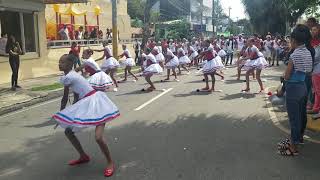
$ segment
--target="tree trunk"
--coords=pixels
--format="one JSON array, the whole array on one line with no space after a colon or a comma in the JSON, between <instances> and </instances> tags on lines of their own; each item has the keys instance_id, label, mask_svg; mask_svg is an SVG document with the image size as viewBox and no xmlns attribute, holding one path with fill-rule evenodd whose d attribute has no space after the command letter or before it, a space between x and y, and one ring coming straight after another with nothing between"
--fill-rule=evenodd
<instances>
[{"instance_id":1,"label":"tree trunk","mask_svg":"<svg viewBox=\"0 0 320 180\"><path fill-rule=\"evenodd\" d=\"M143 35L142 44L142 48L145 48L145 46L151 34L150 27L150 10L152 6L152 4L151 0L147 0L146 3L144 11L144 20Z\"/></svg>"}]
</instances>

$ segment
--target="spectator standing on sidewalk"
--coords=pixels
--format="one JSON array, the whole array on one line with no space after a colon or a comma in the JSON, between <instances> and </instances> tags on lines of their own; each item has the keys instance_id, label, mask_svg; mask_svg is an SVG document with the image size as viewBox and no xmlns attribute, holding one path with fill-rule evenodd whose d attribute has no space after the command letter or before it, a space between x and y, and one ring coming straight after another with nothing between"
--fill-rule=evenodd
<instances>
[{"instance_id":1,"label":"spectator standing on sidewalk","mask_svg":"<svg viewBox=\"0 0 320 180\"><path fill-rule=\"evenodd\" d=\"M19 43L12 34L10 36L6 45L6 53L10 54L9 55L9 60L10 66L12 70L11 85L11 90L15 91L17 87L18 88L22 88L18 85L18 78L20 63L20 55L22 55L22 51Z\"/></svg>"},{"instance_id":2,"label":"spectator standing on sidewalk","mask_svg":"<svg viewBox=\"0 0 320 180\"><path fill-rule=\"evenodd\" d=\"M73 42L71 48L70 52L69 53L69 54L74 56L72 56L74 59L74 68L77 68L77 63L79 67L81 66L80 57L81 46L80 48L79 44L78 46L76 42Z\"/></svg>"},{"instance_id":3,"label":"spectator standing on sidewalk","mask_svg":"<svg viewBox=\"0 0 320 180\"><path fill-rule=\"evenodd\" d=\"M97 37L98 33L97 28L94 28L92 32L90 34L90 39L97 39Z\"/></svg>"},{"instance_id":4,"label":"spectator standing on sidewalk","mask_svg":"<svg viewBox=\"0 0 320 180\"><path fill-rule=\"evenodd\" d=\"M6 33L2 33L1 35L0 42L0 55L7 56L8 54L6 52L6 46L8 38L7 39L7 34Z\"/></svg>"},{"instance_id":5,"label":"spectator standing on sidewalk","mask_svg":"<svg viewBox=\"0 0 320 180\"><path fill-rule=\"evenodd\" d=\"M107 39L111 38L111 31L108 27L106 31L106 37Z\"/></svg>"},{"instance_id":6,"label":"spectator standing on sidewalk","mask_svg":"<svg viewBox=\"0 0 320 180\"><path fill-rule=\"evenodd\" d=\"M278 143L278 149L280 154L284 156L295 156L299 155L298 148L299 144L303 143L303 138L307 120L305 109L306 102L307 96L307 90L306 86L305 81L307 74L312 71L312 53L308 50L306 45L310 43L311 37L310 31L307 26L302 25L298 25L291 34L291 47L293 52L290 56L287 68L285 72L285 76L286 84L285 84L287 112L288 114L291 131L291 138Z\"/></svg>"},{"instance_id":7,"label":"spectator standing on sidewalk","mask_svg":"<svg viewBox=\"0 0 320 180\"><path fill-rule=\"evenodd\" d=\"M84 35L83 28L81 25L79 28L75 33L75 38L76 40L80 40L84 39Z\"/></svg>"},{"instance_id":8,"label":"spectator standing on sidewalk","mask_svg":"<svg viewBox=\"0 0 320 180\"><path fill-rule=\"evenodd\" d=\"M226 57L226 61L225 65L227 65L229 61L230 58L230 65L232 65L233 57L233 55L235 47L235 43L232 34L227 41L226 44L226 50L227 54Z\"/></svg>"},{"instance_id":9,"label":"spectator standing on sidewalk","mask_svg":"<svg viewBox=\"0 0 320 180\"><path fill-rule=\"evenodd\" d=\"M141 49L141 44L136 38L135 40L134 46L135 54L135 60L136 64L138 64L139 56Z\"/></svg>"},{"instance_id":10,"label":"spectator standing on sidewalk","mask_svg":"<svg viewBox=\"0 0 320 180\"><path fill-rule=\"evenodd\" d=\"M69 36L69 31L66 24L65 26L64 24L63 29L62 27L58 33L60 36L61 40L69 40L70 39Z\"/></svg>"},{"instance_id":11,"label":"spectator standing on sidewalk","mask_svg":"<svg viewBox=\"0 0 320 180\"><path fill-rule=\"evenodd\" d=\"M307 110L312 110L314 102L314 98L312 90L312 74L310 73L311 74L307 74L305 82L306 82L307 89L308 95L308 99L307 104L306 106ZM314 60L315 51L314 48L312 46L313 40L311 32L310 34L309 32L310 38L306 44L307 49L312 52L313 62ZM311 31L313 27L318 26L318 23L316 19L312 17L310 19L309 17L306 23L306 24L309 29L309 31Z\"/></svg>"}]
</instances>

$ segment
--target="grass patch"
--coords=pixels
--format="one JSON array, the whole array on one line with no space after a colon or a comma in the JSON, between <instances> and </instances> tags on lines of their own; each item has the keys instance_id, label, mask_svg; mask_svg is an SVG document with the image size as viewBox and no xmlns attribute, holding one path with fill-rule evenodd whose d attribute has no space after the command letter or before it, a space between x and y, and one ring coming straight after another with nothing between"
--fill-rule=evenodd
<instances>
[{"instance_id":1,"label":"grass patch","mask_svg":"<svg viewBox=\"0 0 320 180\"><path fill-rule=\"evenodd\" d=\"M63 88L63 85L59 83L54 83L54 84L42 86L35 87L31 88L31 91L47 91L54 90L58 89Z\"/></svg>"}]
</instances>

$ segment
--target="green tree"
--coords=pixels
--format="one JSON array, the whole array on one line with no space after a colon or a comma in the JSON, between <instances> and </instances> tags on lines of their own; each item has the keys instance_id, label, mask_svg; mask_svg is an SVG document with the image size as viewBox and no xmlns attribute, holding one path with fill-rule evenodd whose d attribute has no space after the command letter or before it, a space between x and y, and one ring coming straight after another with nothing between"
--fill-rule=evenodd
<instances>
[{"instance_id":1,"label":"green tree","mask_svg":"<svg viewBox=\"0 0 320 180\"><path fill-rule=\"evenodd\" d=\"M144 48L146 43L151 35L150 27L151 21L151 8L152 8L154 4L158 2L158 0L146 0L146 2L144 10L144 21L143 34L142 45L140 45Z\"/></svg>"},{"instance_id":2,"label":"green tree","mask_svg":"<svg viewBox=\"0 0 320 180\"><path fill-rule=\"evenodd\" d=\"M265 34L268 32L274 33L277 32L284 34L286 32L286 28L287 22L291 27L294 26L298 19L303 14L311 7L317 4L319 4L319 0L242 0L247 12L250 17L251 24L253 25L255 31L261 34Z\"/></svg>"},{"instance_id":3,"label":"green tree","mask_svg":"<svg viewBox=\"0 0 320 180\"><path fill-rule=\"evenodd\" d=\"M131 18L132 19L136 19L143 20L144 18L144 11L146 0L128 0L127 4L128 12L128 13Z\"/></svg>"}]
</instances>

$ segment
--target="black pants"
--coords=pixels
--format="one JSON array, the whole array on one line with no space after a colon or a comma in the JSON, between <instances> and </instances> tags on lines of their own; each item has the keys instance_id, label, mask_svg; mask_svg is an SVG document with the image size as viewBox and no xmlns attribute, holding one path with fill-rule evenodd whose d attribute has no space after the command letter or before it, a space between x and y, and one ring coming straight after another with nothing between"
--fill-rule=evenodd
<instances>
[{"instance_id":1,"label":"black pants","mask_svg":"<svg viewBox=\"0 0 320 180\"><path fill-rule=\"evenodd\" d=\"M12 70L11 84L13 88L14 87L18 85L18 77L20 62L20 57L18 56L11 56L10 54L9 59L10 66Z\"/></svg>"},{"instance_id":2,"label":"black pants","mask_svg":"<svg viewBox=\"0 0 320 180\"><path fill-rule=\"evenodd\" d=\"M224 65L227 65L229 61L229 57L230 59L230 65L232 65L233 57L233 53L227 53L226 58L226 64Z\"/></svg>"},{"instance_id":3,"label":"black pants","mask_svg":"<svg viewBox=\"0 0 320 180\"><path fill-rule=\"evenodd\" d=\"M139 59L138 60L139 56L139 51L135 51L135 62L137 63Z\"/></svg>"}]
</instances>

